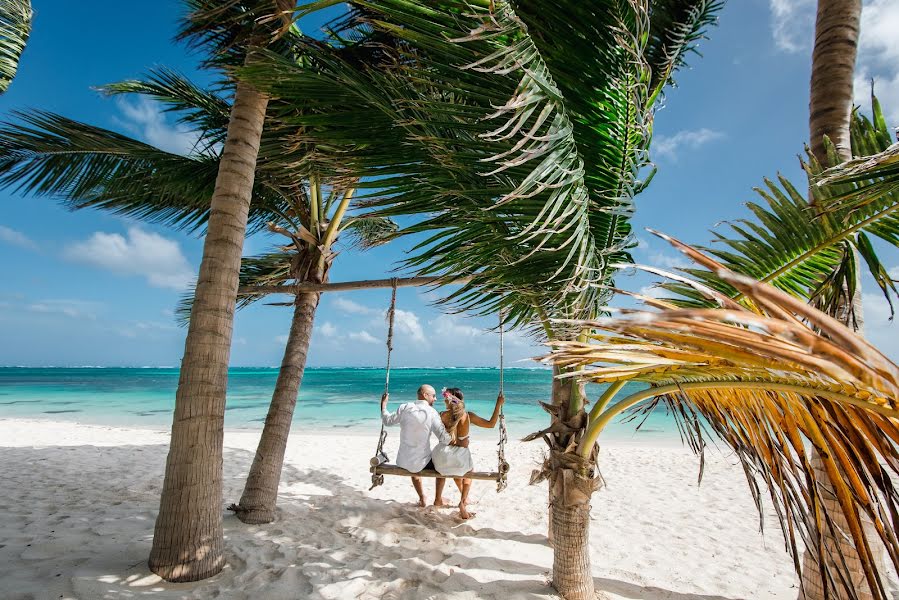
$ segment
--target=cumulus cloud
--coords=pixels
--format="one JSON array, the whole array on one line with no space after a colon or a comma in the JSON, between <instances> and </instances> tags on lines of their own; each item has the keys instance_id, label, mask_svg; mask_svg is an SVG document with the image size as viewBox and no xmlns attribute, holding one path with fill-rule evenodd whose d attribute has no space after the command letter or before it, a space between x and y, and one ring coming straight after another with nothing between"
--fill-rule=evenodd
<instances>
[{"instance_id":1,"label":"cumulus cloud","mask_svg":"<svg viewBox=\"0 0 899 600\"><path fill-rule=\"evenodd\" d=\"M776 45L781 50L792 53L806 52L811 49L814 30L816 4L816 0L770 0L772 35Z\"/></svg>"},{"instance_id":2,"label":"cumulus cloud","mask_svg":"<svg viewBox=\"0 0 899 600\"><path fill-rule=\"evenodd\" d=\"M899 3L894 0L864 0L861 18L858 56L854 84L854 102L862 107L865 112L870 112L870 82L874 79L876 92L891 126L899 126L899 34ZM815 0L769 0L772 23L772 35L777 47L785 52L811 54L814 37L814 27L817 4Z\"/></svg>"},{"instance_id":3,"label":"cumulus cloud","mask_svg":"<svg viewBox=\"0 0 899 600\"><path fill-rule=\"evenodd\" d=\"M891 278L899 280L899 266L898 266L891 268L888 272Z\"/></svg>"},{"instance_id":4,"label":"cumulus cloud","mask_svg":"<svg viewBox=\"0 0 899 600\"><path fill-rule=\"evenodd\" d=\"M861 20L858 60L854 85L854 101L866 111L870 111L870 100L871 80L874 80L876 94L883 108L889 124L894 127L899 125L899 32L899 3L894 0L871 0L864 3Z\"/></svg>"},{"instance_id":5,"label":"cumulus cloud","mask_svg":"<svg viewBox=\"0 0 899 600\"><path fill-rule=\"evenodd\" d=\"M341 296L338 296L332 300L332 304L335 308L347 314L366 315L379 314L381 311L363 305Z\"/></svg>"},{"instance_id":6,"label":"cumulus cloud","mask_svg":"<svg viewBox=\"0 0 899 600\"><path fill-rule=\"evenodd\" d=\"M436 336L452 340L464 340L468 341L484 335L484 331L463 322L461 318L457 315L442 314L430 322L431 329Z\"/></svg>"},{"instance_id":7,"label":"cumulus cloud","mask_svg":"<svg viewBox=\"0 0 899 600\"><path fill-rule=\"evenodd\" d=\"M652 144L652 150L656 155L674 160L678 159L682 151L687 150L695 150L707 144L725 138L724 133L706 128L702 128L697 130L683 130L678 132L671 136L665 136L661 135L654 137Z\"/></svg>"},{"instance_id":8,"label":"cumulus cloud","mask_svg":"<svg viewBox=\"0 0 899 600\"><path fill-rule=\"evenodd\" d=\"M180 290L186 289L196 274L183 254L178 243L154 233L145 231L137 227L130 227L125 236L115 233L96 232L86 240L69 245L64 252L66 259L105 269L121 275L143 275L152 286Z\"/></svg>"},{"instance_id":9,"label":"cumulus cloud","mask_svg":"<svg viewBox=\"0 0 899 600\"><path fill-rule=\"evenodd\" d=\"M0 225L0 241L23 248L31 250L36 250L38 247L36 243L24 234L18 231L2 225Z\"/></svg>"},{"instance_id":10,"label":"cumulus cloud","mask_svg":"<svg viewBox=\"0 0 899 600\"><path fill-rule=\"evenodd\" d=\"M337 337L339 335L337 327L330 322L324 322L319 329L319 332L323 335L329 338Z\"/></svg>"},{"instance_id":11,"label":"cumulus cloud","mask_svg":"<svg viewBox=\"0 0 899 600\"><path fill-rule=\"evenodd\" d=\"M863 303L865 335L869 342L895 361L899 359L899 325L895 322L899 319L889 320L890 312L888 302L881 293L863 293Z\"/></svg>"},{"instance_id":12,"label":"cumulus cloud","mask_svg":"<svg viewBox=\"0 0 899 600\"><path fill-rule=\"evenodd\" d=\"M148 143L168 152L184 155L188 154L195 146L199 137L198 133L183 125L171 125L167 123L165 115L161 108L160 104L146 97L140 97L134 102L130 102L122 98L117 99L117 105L124 118L116 118L115 120L133 134L141 138Z\"/></svg>"},{"instance_id":13,"label":"cumulus cloud","mask_svg":"<svg viewBox=\"0 0 899 600\"><path fill-rule=\"evenodd\" d=\"M101 312L103 305L96 302L71 299L51 299L49 300L40 300L29 303L25 305L25 309L30 312L48 314L60 315L75 319L80 319L97 320L97 313Z\"/></svg>"},{"instance_id":14,"label":"cumulus cloud","mask_svg":"<svg viewBox=\"0 0 899 600\"><path fill-rule=\"evenodd\" d=\"M427 339L425 335L420 321L418 317L414 312L397 309L395 310L394 326L396 331L409 337L414 342L423 344L427 344Z\"/></svg>"},{"instance_id":15,"label":"cumulus cloud","mask_svg":"<svg viewBox=\"0 0 899 600\"><path fill-rule=\"evenodd\" d=\"M280 335L276 336L274 341L279 345L284 346L286 346L288 339L288 335Z\"/></svg>"},{"instance_id":16,"label":"cumulus cloud","mask_svg":"<svg viewBox=\"0 0 899 600\"><path fill-rule=\"evenodd\" d=\"M381 342L365 330L362 330L357 332L351 332L346 336L349 340L362 343L373 344L377 344Z\"/></svg>"},{"instance_id":17,"label":"cumulus cloud","mask_svg":"<svg viewBox=\"0 0 899 600\"><path fill-rule=\"evenodd\" d=\"M641 257L640 261L650 266L665 269L671 269L682 268L691 266L690 261L683 255L678 252L667 252L661 251L644 239L640 239L635 249Z\"/></svg>"}]
</instances>

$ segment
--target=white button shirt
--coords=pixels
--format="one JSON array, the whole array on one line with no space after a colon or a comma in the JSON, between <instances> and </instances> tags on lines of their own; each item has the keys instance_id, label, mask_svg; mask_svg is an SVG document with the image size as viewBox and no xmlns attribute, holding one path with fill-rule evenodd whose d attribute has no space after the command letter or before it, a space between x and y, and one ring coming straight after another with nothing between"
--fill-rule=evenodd
<instances>
[{"instance_id":1,"label":"white button shirt","mask_svg":"<svg viewBox=\"0 0 899 600\"><path fill-rule=\"evenodd\" d=\"M431 459L430 434L432 433L442 442L448 445L451 441L451 437L447 432L441 420L438 412L424 400L417 401L403 404L392 414L386 410L382 410L382 422L389 426L399 424L401 428L400 435L400 444L396 460L396 465L413 473L422 471Z\"/></svg>"}]
</instances>

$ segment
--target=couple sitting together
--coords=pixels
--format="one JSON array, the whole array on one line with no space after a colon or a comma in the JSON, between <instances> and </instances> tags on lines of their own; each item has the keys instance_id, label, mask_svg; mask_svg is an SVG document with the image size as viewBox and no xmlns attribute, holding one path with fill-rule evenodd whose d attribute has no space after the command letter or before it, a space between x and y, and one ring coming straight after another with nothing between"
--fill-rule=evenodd
<instances>
[{"instance_id":1,"label":"couple sitting together","mask_svg":"<svg viewBox=\"0 0 899 600\"><path fill-rule=\"evenodd\" d=\"M387 426L400 424L400 444L396 460L398 466L412 473L418 473L425 469L432 469L454 480L461 493L460 516L465 519L475 516L466 509L472 480L462 477L474 468L469 447L469 432L471 424L486 428L492 428L496 425L504 399L502 393L498 396L492 417L488 420L465 410L463 392L458 388L450 388L443 391L446 410L438 414L433 405L436 399L436 392L431 385L423 385L417 391L417 401L403 404L393 413L387 412L388 394L383 395L381 401L382 422ZM444 506L442 494L446 479L437 477L434 506ZM421 477L412 476L412 482L422 507L426 506ZM432 450L430 446L430 436L433 432L440 443Z\"/></svg>"}]
</instances>

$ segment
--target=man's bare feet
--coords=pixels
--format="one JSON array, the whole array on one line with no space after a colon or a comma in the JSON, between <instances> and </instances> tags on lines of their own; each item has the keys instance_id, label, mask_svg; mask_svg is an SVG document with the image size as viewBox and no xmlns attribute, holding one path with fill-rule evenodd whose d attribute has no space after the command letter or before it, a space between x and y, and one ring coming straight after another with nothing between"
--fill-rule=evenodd
<instances>
[{"instance_id":1,"label":"man's bare feet","mask_svg":"<svg viewBox=\"0 0 899 600\"><path fill-rule=\"evenodd\" d=\"M466 520L474 517L476 513L471 512L467 510L467 507L463 502L458 505L460 513L460 519Z\"/></svg>"},{"instance_id":2,"label":"man's bare feet","mask_svg":"<svg viewBox=\"0 0 899 600\"><path fill-rule=\"evenodd\" d=\"M447 506L442 497L440 498L435 498L435 500L433 504L433 506L438 507L443 507Z\"/></svg>"},{"instance_id":3,"label":"man's bare feet","mask_svg":"<svg viewBox=\"0 0 899 600\"><path fill-rule=\"evenodd\" d=\"M423 508L427 506L427 505L426 501L424 497L419 497L419 499L418 506Z\"/></svg>"}]
</instances>

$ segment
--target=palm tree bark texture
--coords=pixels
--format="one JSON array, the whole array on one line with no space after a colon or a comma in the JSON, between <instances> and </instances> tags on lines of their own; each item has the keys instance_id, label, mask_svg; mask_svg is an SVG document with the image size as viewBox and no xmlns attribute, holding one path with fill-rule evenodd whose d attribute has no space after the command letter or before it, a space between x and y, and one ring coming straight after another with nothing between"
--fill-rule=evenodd
<instances>
[{"instance_id":1,"label":"palm tree bark texture","mask_svg":"<svg viewBox=\"0 0 899 600\"><path fill-rule=\"evenodd\" d=\"M294 307L294 313L284 356L258 448L239 504L231 507L242 522L250 524L268 523L274 520L277 495L287 439L290 429L299 389L301 385L313 328L314 317L320 298L320 293L303 293L297 295Z\"/></svg>"},{"instance_id":2,"label":"palm tree bark texture","mask_svg":"<svg viewBox=\"0 0 899 600\"><path fill-rule=\"evenodd\" d=\"M822 165L830 166L825 146L825 136L833 142L840 160L851 159L850 128L854 74L860 25L861 0L818 0L810 89L809 122L811 151ZM819 557L810 546L803 557L801 586L798 596L800 600L846 600L853 598L868 600L873 597L861 567L858 553L847 536L848 524L837 500L819 454L814 448L811 453L811 463L818 481L825 506L834 517L831 531L821 532L823 558L835 567L845 560L845 568L840 569L851 581L828 581L823 577L818 563ZM860 282L856 280L856 289L851 302L855 311L845 309L837 318L847 324L854 320L855 329L860 331L862 319ZM858 263L857 254L850 258Z\"/></svg>"},{"instance_id":3,"label":"palm tree bark texture","mask_svg":"<svg viewBox=\"0 0 899 600\"><path fill-rule=\"evenodd\" d=\"M212 576L223 568L222 481L223 428L228 366L241 258L259 146L268 97L246 84L238 83L236 90L221 161L212 198L209 222L176 394L176 404L159 513L156 521L149 568L164 579L175 582L194 581Z\"/></svg>"}]
</instances>

